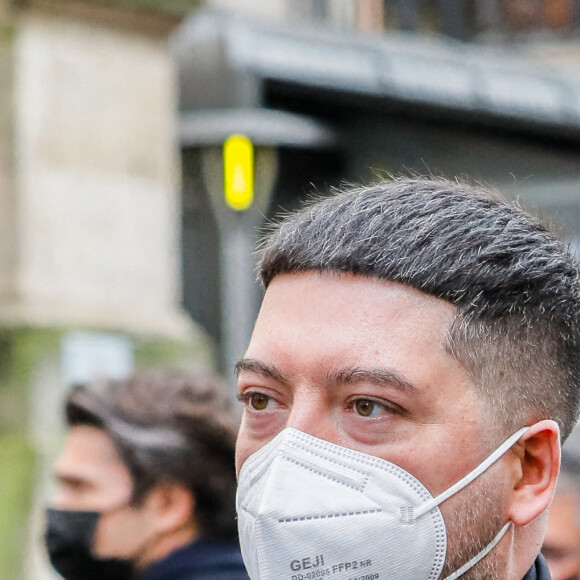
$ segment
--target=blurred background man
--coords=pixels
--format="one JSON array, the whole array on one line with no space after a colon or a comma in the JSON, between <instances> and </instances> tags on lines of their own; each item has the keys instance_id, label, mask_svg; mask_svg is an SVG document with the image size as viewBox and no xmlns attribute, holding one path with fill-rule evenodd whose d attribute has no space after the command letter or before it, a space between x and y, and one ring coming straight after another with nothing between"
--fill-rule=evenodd
<instances>
[{"instance_id":1,"label":"blurred background man","mask_svg":"<svg viewBox=\"0 0 580 580\"><path fill-rule=\"evenodd\" d=\"M564 446L562 452L562 464L556 494L549 511L548 524L542 551L547 561L553 580L580 580L580 432L577 427Z\"/></svg>"},{"instance_id":2,"label":"blurred background man","mask_svg":"<svg viewBox=\"0 0 580 580\"><path fill-rule=\"evenodd\" d=\"M235 422L219 384L213 377L166 371L136 375L125 380L109 381L74 388L66 400L66 419L69 428L64 448L55 465L57 492L47 513L46 545L51 564L67 580L115 580L123 578L186 580L225 579L234 580L246 578L237 542L234 512L235 479L233 458L234 454Z\"/></svg>"}]
</instances>

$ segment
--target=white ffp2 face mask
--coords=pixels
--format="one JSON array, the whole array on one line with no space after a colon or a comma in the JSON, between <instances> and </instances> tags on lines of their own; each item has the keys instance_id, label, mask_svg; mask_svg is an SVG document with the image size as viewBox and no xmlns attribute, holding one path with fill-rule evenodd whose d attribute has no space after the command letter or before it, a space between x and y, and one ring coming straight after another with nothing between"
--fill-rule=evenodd
<instances>
[{"instance_id":1,"label":"white ffp2 face mask","mask_svg":"<svg viewBox=\"0 0 580 580\"><path fill-rule=\"evenodd\" d=\"M245 461L240 472L237 499L238 524L243 558L251 580L308 580L326 578L333 580L434 580L439 578L446 557L447 539L445 524L438 505L465 487L512 447L528 428L524 427L509 438L479 466L436 498L412 475L400 467L383 459L339 446L288 427ZM453 580L471 568L493 548L509 528L509 521L484 550L446 579Z\"/></svg>"}]
</instances>

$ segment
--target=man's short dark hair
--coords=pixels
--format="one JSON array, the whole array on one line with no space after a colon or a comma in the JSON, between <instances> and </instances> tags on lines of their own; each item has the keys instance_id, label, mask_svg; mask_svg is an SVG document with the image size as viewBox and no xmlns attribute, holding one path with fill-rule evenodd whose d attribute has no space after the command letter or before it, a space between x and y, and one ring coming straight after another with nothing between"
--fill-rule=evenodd
<instances>
[{"instance_id":1,"label":"man's short dark hair","mask_svg":"<svg viewBox=\"0 0 580 580\"><path fill-rule=\"evenodd\" d=\"M235 505L236 478L234 464L235 424L224 385L211 375L178 370L163 370L139 373L123 380L102 381L73 388L66 401L66 418L69 426L88 425L102 429L112 440L123 462L129 470L133 484L132 505L139 505L156 484L166 482L180 485L192 493L195 500L195 521L205 537L231 538L236 536Z\"/></svg>"},{"instance_id":2,"label":"man's short dark hair","mask_svg":"<svg viewBox=\"0 0 580 580\"><path fill-rule=\"evenodd\" d=\"M370 186L352 189L309 204L300 211L285 218L264 240L259 253L261 279L266 288L277 275L310 271L347 273L398 282L447 301L456 307L457 314L451 326L446 348L466 369L471 379L493 406L502 427L513 430L527 422L550 418L559 422L563 440L569 434L578 416L580 365L580 286L577 266L563 243L537 220L528 215L518 206L483 188L439 179L398 179Z\"/></svg>"}]
</instances>

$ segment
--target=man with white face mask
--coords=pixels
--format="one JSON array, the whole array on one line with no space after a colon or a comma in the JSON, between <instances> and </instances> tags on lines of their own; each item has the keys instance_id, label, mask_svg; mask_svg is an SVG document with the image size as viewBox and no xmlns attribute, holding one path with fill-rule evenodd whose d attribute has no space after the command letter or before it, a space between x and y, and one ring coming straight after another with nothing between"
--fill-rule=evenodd
<instances>
[{"instance_id":1,"label":"man with white face mask","mask_svg":"<svg viewBox=\"0 0 580 580\"><path fill-rule=\"evenodd\" d=\"M265 240L260 251L260 270L266 293L247 352L237 365L239 396L246 406L237 444L238 520L243 558L252 580L391 580L464 579L541 580L550 578L540 549L559 468L560 446L577 419L579 401L580 285L577 267L565 248L555 237L524 212L487 191L441 180L400 179L346 192L312 204L284 220Z\"/></svg>"}]
</instances>

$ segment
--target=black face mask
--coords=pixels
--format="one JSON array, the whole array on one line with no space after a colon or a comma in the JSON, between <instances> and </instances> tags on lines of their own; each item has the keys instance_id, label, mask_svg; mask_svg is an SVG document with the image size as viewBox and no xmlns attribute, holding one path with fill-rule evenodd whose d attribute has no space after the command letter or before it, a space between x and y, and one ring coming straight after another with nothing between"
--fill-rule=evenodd
<instances>
[{"instance_id":1,"label":"black face mask","mask_svg":"<svg viewBox=\"0 0 580 580\"><path fill-rule=\"evenodd\" d=\"M92 546L96 528L100 517L100 512L47 509L46 514L46 520L45 543L51 564L60 575L66 580L126 580L132 577L133 568L130 561L119 559L103 559L95 557L92 553Z\"/></svg>"}]
</instances>

